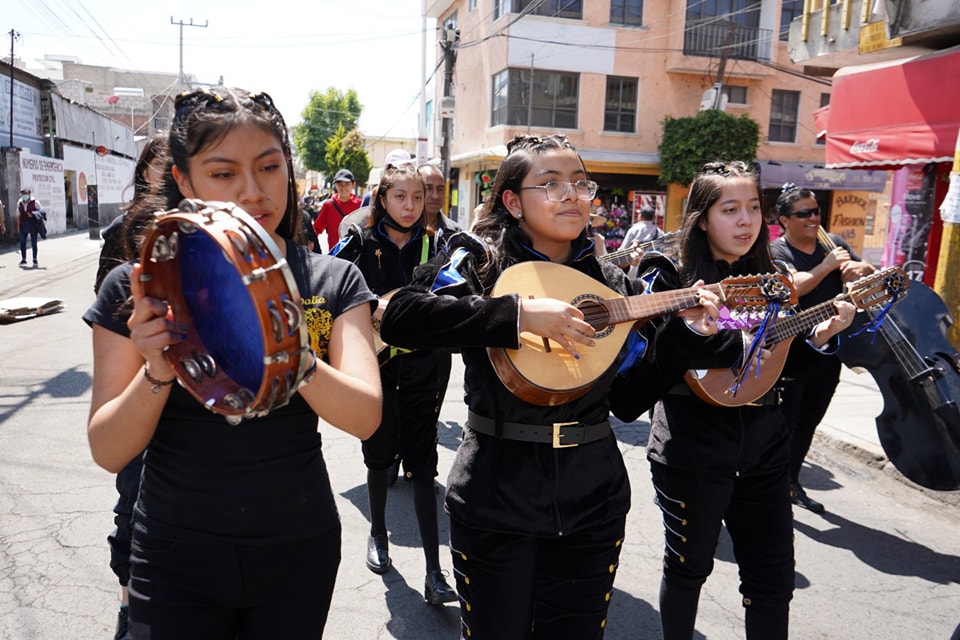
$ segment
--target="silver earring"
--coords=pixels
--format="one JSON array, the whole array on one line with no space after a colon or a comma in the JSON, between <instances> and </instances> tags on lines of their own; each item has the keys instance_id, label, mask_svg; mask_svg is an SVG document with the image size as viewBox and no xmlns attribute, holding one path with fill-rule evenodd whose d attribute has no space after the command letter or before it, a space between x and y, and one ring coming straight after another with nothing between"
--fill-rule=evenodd
<instances>
[{"instance_id":1,"label":"silver earring","mask_svg":"<svg viewBox=\"0 0 960 640\"><path fill-rule=\"evenodd\" d=\"M521 220L523 217L522 211L518 211L516 214L516 218L517 220Z\"/></svg>"}]
</instances>

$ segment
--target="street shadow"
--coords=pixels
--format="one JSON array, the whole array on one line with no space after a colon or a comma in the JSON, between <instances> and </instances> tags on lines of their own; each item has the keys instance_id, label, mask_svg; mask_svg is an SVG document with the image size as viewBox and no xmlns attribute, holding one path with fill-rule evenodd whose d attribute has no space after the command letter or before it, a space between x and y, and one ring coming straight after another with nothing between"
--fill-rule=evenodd
<instances>
[{"instance_id":1,"label":"street shadow","mask_svg":"<svg viewBox=\"0 0 960 640\"><path fill-rule=\"evenodd\" d=\"M645 419L639 419L629 423L625 423L611 415L610 418L611 427L617 440L624 444L637 447L646 447L649 437L651 426L650 422Z\"/></svg>"},{"instance_id":2,"label":"street shadow","mask_svg":"<svg viewBox=\"0 0 960 640\"><path fill-rule=\"evenodd\" d=\"M438 444L443 447L455 453L462 439L463 427L459 422L451 420L452 421L442 421L438 422Z\"/></svg>"},{"instance_id":3,"label":"street shadow","mask_svg":"<svg viewBox=\"0 0 960 640\"><path fill-rule=\"evenodd\" d=\"M412 482L405 481L401 476L388 490L385 519L388 531L390 545L415 548L421 548L421 541L414 506L414 492ZM439 539L442 546L449 542L449 519L444 510L442 504L445 487L435 479L434 489L437 505ZM366 484L361 484L339 494L351 503L369 522L370 518L369 505ZM441 560L444 553L441 549Z\"/></svg>"},{"instance_id":4,"label":"street shadow","mask_svg":"<svg viewBox=\"0 0 960 640\"><path fill-rule=\"evenodd\" d=\"M411 587L396 571L384 575L384 583L386 588L385 599L390 615L386 628L392 638L399 640L410 640L443 639L459 637L460 627L460 610L457 602L444 605L430 606L424 602L422 592L423 585L418 583Z\"/></svg>"},{"instance_id":5,"label":"street shadow","mask_svg":"<svg viewBox=\"0 0 960 640\"><path fill-rule=\"evenodd\" d=\"M92 378L89 373L73 368L58 373L44 381L34 382L24 380L22 384L24 389L29 390L0 411L0 425L20 410L44 397L61 398L74 398L83 396L92 386ZM6 384L18 384L8 377L5 381ZM7 400L13 400L17 396L10 395Z\"/></svg>"},{"instance_id":6,"label":"street shadow","mask_svg":"<svg viewBox=\"0 0 960 640\"><path fill-rule=\"evenodd\" d=\"M820 543L850 551L860 560L874 569L890 575L920 578L932 583L943 584L960 583L960 557L939 553L923 545L852 521L827 510L821 517L834 527L822 531L800 521L794 521L795 530Z\"/></svg>"},{"instance_id":7,"label":"street shadow","mask_svg":"<svg viewBox=\"0 0 960 640\"><path fill-rule=\"evenodd\" d=\"M627 592L614 587L607 616L607 631L606 636L610 638L660 638L660 627L659 614L652 604Z\"/></svg>"},{"instance_id":8,"label":"street shadow","mask_svg":"<svg viewBox=\"0 0 960 640\"><path fill-rule=\"evenodd\" d=\"M831 491L843 488L843 486L836 478L835 474L827 468L811 462L809 459L804 461L804 465L801 470L800 475L800 482L804 488L822 491ZM860 473L860 477L867 477L865 473Z\"/></svg>"}]
</instances>

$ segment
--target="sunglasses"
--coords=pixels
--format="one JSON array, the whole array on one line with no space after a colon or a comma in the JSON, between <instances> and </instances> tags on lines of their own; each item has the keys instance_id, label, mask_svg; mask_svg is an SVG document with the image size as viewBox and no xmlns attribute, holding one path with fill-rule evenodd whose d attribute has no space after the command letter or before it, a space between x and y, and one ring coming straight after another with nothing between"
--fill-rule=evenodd
<instances>
[{"instance_id":1,"label":"sunglasses","mask_svg":"<svg viewBox=\"0 0 960 640\"><path fill-rule=\"evenodd\" d=\"M808 209L803 209L792 212L791 215L801 219L806 219L812 216L820 216L821 211L819 207Z\"/></svg>"}]
</instances>

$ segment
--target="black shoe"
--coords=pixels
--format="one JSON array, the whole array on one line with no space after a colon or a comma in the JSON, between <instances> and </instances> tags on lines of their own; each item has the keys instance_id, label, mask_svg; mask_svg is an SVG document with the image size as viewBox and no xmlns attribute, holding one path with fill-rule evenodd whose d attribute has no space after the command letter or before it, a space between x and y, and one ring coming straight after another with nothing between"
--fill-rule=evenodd
<instances>
[{"instance_id":1,"label":"black shoe","mask_svg":"<svg viewBox=\"0 0 960 640\"><path fill-rule=\"evenodd\" d=\"M373 535L369 537L366 561L366 567L376 574L384 574L389 571L391 564L388 551L389 546L387 537L384 533L383 535Z\"/></svg>"},{"instance_id":2,"label":"black shoe","mask_svg":"<svg viewBox=\"0 0 960 640\"><path fill-rule=\"evenodd\" d=\"M387 480L388 486L392 486L396 484L400 471L401 459L398 457L388 470L387 473Z\"/></svg>"},{"instance_id":3,"label":"black shoe","mask_svg":"<svg viewBox=\"0 0 960 640\"><path fill-rule=\"evenodd\" d=\"M114 640L129 640L128 629L128 607L124 606L119 609L116 630Z\"/></svg>"},{"instance_id":4,"label":"black shoe","mask_svg":"<svg viewBox=\"0 0 960 640\"><path fill-rule=\"evenodd\" d=\"M824 505L808 496L802 486L798 483L794 483L790 485L790 494L792 503L799 506L807 509L815 513L823 513L825 509Z\"/></svg>"},{"instance_id":5,"label":"black shoe","mask_svg":"<svg viewBox=\"0 0 960 640\"><path fill-rule=\"evenodd\" d=\"M443 574L440 570L434 570L427 573L425 581L424 599L427 604L434 606L445 603L456 601L458 597L455 591L447 583Z\"/></svg>"}]
</instances>

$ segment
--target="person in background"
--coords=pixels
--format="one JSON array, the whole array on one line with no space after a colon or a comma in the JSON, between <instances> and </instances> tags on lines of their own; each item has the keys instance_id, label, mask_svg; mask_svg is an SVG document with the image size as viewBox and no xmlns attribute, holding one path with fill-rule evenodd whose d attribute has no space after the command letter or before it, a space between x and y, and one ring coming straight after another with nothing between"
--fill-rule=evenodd
<instances>
[{"instance_id":1,"label":"person in background","mask_svg":"<svg viewBox=\"0 0 960 640\"><path fill-rule=\"evenodd\" d=\"M149 218L149 212L141 211L139 216L128 217L128 212L137 209L153 193L158 193L169 169L166 132L158 132L147 141L134 168L132 200L102 233L103 240L93 292L98 293L107 274L114 268L136 257L138 253L138 240ZM130 575L130 546L132 535L134 506L139 492L142 458L142 453L133 457L130 461L116 476L115 484L119 498L114 508L114 521L116 528L107 538L110 549L110 566L121 584L121 603L119 608L114 640L128 640L128 609L129 599L128 586Z\"/></svg>"},{"instance_id":2,"label":"person in background","mask_svg":"<svg viewBox=\"0 0 960 640\"><path fill-rule=\"evenodd\" d=\"M583 397L547 406L534 405L514 395L496 375L486 348L518 349L521 331L544 337L575 358L590 357L595 333L580 309L556 298L525 298L521 294L489 295L503 270L518 263L558 263L570 268L572 277L594 279L623 294L633 293L621 269L596 259L588 233L590 204L597 190L574 147L562 136L518 136L509 143L485 212L472 227L476 237L457 233L435 260L417 270L413 282L396 293L387 306L380 328L385 342L407 348L460 348L465 366L464 391L469 410L466 427L449 476L445 504L450 520L450 542L461 605L461 637L476 640L537 639L599 640L603 635L630 504L630 487L625 465L609 421L611 398L618 395L642 396L649 386L642 355L647 343L635 330L617 358ZM700 307L686 311L700 331L708 332L710 308Z\"/></svg>"},{"instance_id":3,"label":"person in background","mask_svg":"<svg viewBox=\"0 0 960 640\"><path fill-rule=\"evenodd\" d=\"M32 189L25 187L20 190L20 199L17 207L21 257L20 266L27 266L26 254L27 238L29 237L31 245L34 268L40 267L37 260L38 254L37 237L40 232L40 220L44 219L46 214L39 202L32 195Z\"/></svg>"},{"instance_id":4,"label":"person in background","mask_svg":"<svg viewBox=\"0 0 960 640\"><path fill-rule=\"evenodd\" d=\"M446 195L446 183L441 170L437 165L428 163L419 167L418 172L425 184L424 210L424 223L427 234L434 237L434 247L442 248L447 240L454 234L462 230L460 225L449 218L442 210ZM437 382L438 386L437 405L436 412L438 416L444 400L449 380L452 364L452 356L449 351L437 350L438 368ZM388 472L388 484L392 486L397 480L402 460L399 456ZM406 480L410 479L410 475L405 475Z\"/></svg>"},{"instance_id":5,"label":"person in background","mask_svg":"<svg viewBox=\"0 0 960 640\"><path fill-rule=\"evenodd\" d=\"M341 169L335 174L334 183L336 194L324 201L317 216L313 222L313 228L317 236L326 232L328 250L332 249L340 239L339 227L342 221L350 214L360 208L362 202L354 193L356 183L352 172L346 169Z\"/></svg>"},{"instance_id":6,"label":"person in background","mask_svg":"<svg viewBox=\"0 0 960 640\"><path fill-rule=\"evenodd\" d=\"M434 478L438 475L437 424L440 407L439 396L440 352L431 348L395 355L380 366L381 385L384 392L383 420L374 435L362 444L364 462L367 468L367 487L371 524L365 564L373 573L382 574L390 570L389 543L386 521L386 503L391 469L397 460L403 459L406 475L413 485L414 506L425 562L424 601L433 606L456 600L456 594L446 581L440 566L438 520ZM415 269L434 255L436 245L424 225L424 180L412 163L386 168L379 182L369 224L361 229L353 225L331 254L357 264L372 291L380 296L390 293L410 282ZM381 308L387 302L381 297Z\"/></svg>"},{"instance_id":7,"label":"person in background","mask_svg":"<svg viewBox=\"0 0 960 640\"><path fill-rule=\"evenodd\" d=\"M606 228L607 218L603 215L594 213L590 215L590 234L593 241L593 250L595 256L600 257L607 253L604 231Z\"/></svg>"},{"instance_id":8,"label":"person in background","mask_svg":"<svg viewBox=\"0 0 960 640\"><path fill-rule=\"evenodd\" d=\"M794 281L799 297L799 310L807 309L830 299L844 291L844 285L874 272L874 266L861 260L839 236L829 234L837 248L829 252L818 240L821 221L821 210L812 191L787 184L781 191L776 204L777 216L785 234L772 243L771 250L775 259L784 261L794 274ZM792 431L790 442L790 464L791 498L794 504L816 513L825 511L824 505L807 494L799 479L801 469L812 442L815 431L826 412L839 382L841 363L838 357L815 352L805 347L804 342L795 340L791 345L781 381L783 388L782 410Z\"/></svg>"},{"instance_id":9,"label":"person in background","mask_svg":"<svg viewBox=\"0 0 960 640\"><path fill-rule=\"evenodd\" d=\"M145 144L134 168L133 183L133 196L130 203L123 208L121 215L117 216L100 234L103 239L93 291L97 293L104 279L109 271L135 256L138 249L136 243L147 219L141 218L128 225L128 211L150 194L152 188L157 192L164 181L164 175L169 169L169 162L167 154L167 132L156 132Z\"/></svg>"},{"instance_id":10,"label":"person in background","mask_svg":"<svg viewBox=\"0 0 960 640\"><path fill-rule=\"evenodd\" d=\"M630 248L640 244L657 238L663 235L663 231L655 224L656 213L654 208L649 206L645 206L640 209L637 222L632 225L627 231L622 242L621 248Z\"/></svg>"},{"instance_id":11,"label":"person in background","mask_svg":"<svg viewBox=\"0 0 960 640\"><path fill-rule=\"evenodd\" d=\"M789 494L789 430L779 404L779 390L775 388L747 406L712 406L694 394L682 379L686 370L762 366L766 351L749 349L746 334L727 330L707 338L692 352L674 337L687 331L682 320L652 321L658 326L653 363L657 367L656 383L664 392L655 409L647 450L657 503L661 510L665 538L659 606L663 640L691 640L694 636L701 587L712 572L716 549L722 525L729 531L739 572L747 640L787 640L790 604L794 588L793 520ZM744 162L708 163L693 179L681 227L681 265L661 254L645 255L639 267L652 292L676 290L699 280L714 284L727 277L774 273L767 225L763 215L757 175ZM823 348L853 320L854 308L850 303L837 302L835 315L817 325L803 343L808 350Z\"/></svg>"},{"instance_id":12,"label":"person in background","mask_svg":"<svg viewBox=\"0 0 960 640\"><path fill-rule=\"evenodd\" d=\"M164 350L182 340L185 328L173 321L168 303L143 295L140 264L130 260L109 272L84 319L93 329L93 374L88 439L95 463L115 474L146 448L131 541L129 631L132 640L322 638L340 559L340 522L323 455L318 419L361 439L370 437L380 420L381 396L370 318L376 301L354 265L308 251L301 241L300 213L287 127L269 95L219 87L178 95L169 136L170 168L159 204L150 198L128 216L177 207L183 198L236 203L270 236L296 283L309 334L308 367L294 382L297 388L287 404L237 425L208 410L180 385Z\"/></svg>"},{"instance_id":13,"label":"person in background","mask_svg":"<svg viewBox=\"0 0 960 640\"><path fill-rule=\"evenodd\" d=\"M341 222L338 230L341 237L346 236L350 226L355 225L359 228L368 227L370 216L370 202L376 198L376 185L365 193L359 209L345 217ZM403 149L397 149L393 150L386 156L384 166L381 172L381 178L383 172L392 167L398 167L407 164L414 164L410 153Z\"/></svg>"}]
</instances>

